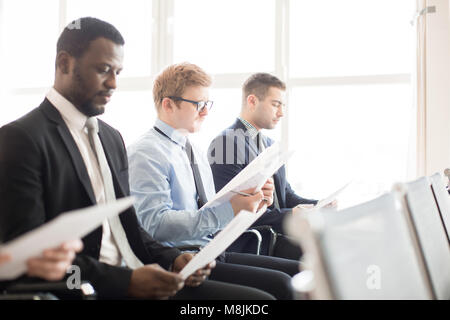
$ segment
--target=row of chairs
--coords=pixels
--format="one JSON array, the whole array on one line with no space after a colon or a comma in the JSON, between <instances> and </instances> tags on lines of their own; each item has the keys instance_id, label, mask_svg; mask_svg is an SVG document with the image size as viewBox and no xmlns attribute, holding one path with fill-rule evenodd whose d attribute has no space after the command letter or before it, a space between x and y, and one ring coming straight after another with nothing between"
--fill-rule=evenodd
<instances>
[{"instance_id":1,"label":"row of chairs","mask_svg":"<svg viewBox=\"0 0 450 320\"><path fill-rule=\"evenodd\" d=\"M436 173L430 177L424 177L409 183L396 184L391 192L365 203L340 211L324 210L307 213L291 217L286 226L290 235L299 242L303 249L304 254L301 264L302 271L293 278L292 283L299 299L450 299L450 198L440 174Z\"/></svg>"}]
</instances>

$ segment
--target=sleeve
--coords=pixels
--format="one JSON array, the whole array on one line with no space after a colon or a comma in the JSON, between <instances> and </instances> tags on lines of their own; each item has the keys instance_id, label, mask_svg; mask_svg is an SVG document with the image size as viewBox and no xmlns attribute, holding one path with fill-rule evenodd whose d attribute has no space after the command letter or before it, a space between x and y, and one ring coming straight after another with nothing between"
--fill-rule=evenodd
<instances>
[{"instance_id":1,"label":"sleeve","mask_svg":"<svg viewBox=\"0 0 450 320\"><path fill-rule=\"evenodd\" d=\"M142 228L138 221L136 211L132 208L133 215L136 220L136 224L139 230L139 236L143 243L145 248L149 254L147 260L142 260L142 262L146 264L157 263L162 267L168 270L173 263L173 262L181 253L178 249L165 246L156 241L152 238L146 230ZM123 173L124 177L121 181L124 191L126 195L130 195L129 177L129 168L127 152L124 142L120 133L116 129L116 132L120 139L122 152L120 154L124 156L123 162L125 163Z\"/></svg>"},{"instance_id":2,"label":"sleeve","mask_svg":"<svg viewBox=\"0 0 450 320\"><path fill-rule=\"evenodd\" d=\"M9 241L28 231L40 226L47 221L43 195L44 189L42 179L42 173L45 169L42 151L29 133L17 123L12 123L0 129L0 242ZM80 266L82 280L87 280L92 284L100 296L106 294L112 297L125 297L127 293L132 271L126 268L120 268L102 263L93 258L79 253L72 264ZM16 280L22 282L32 278L24 276Z\"/></svg>"},{"instance_id":3,"label":"sleeve","mask_svg":"<svg viewBox=\"0 0 450 320\"><path fill-rule=\"evenodd\" d=\"M138 150L129 155L130 181L130 187L131 193L136 199L135 206L138 217L146 231L155 239L159 241L175 242L189 240L198 239L213 233L222 228L233 218L233 212L230 203L225 203L219 206L212 208L208 208L198 211L180 210L174 209L174 205L172 199L172 192L170 182L170 176L176 174L171 164L172 159L168 159L155 148L150 149L146 148L145 152Z\"/></svg>"},{"instance_id":4,"label":"sleeve","mask_svg":"<svg viewBox=\"0 0 450 320\"><path fill-rule=\"evenodd\" d=\"M225 135L220 135L213 140L210 145L207 153L213 176L216 192L218 192L242 170L246 167L248 156L245 151L246 149L244 145L243 148L237 148L236 140Z\"/></svg>"},{"instance_id":5,"label":"sleeve","mask_svg":"<svg viewBox=\"0 0 450 320\"><path fill-rule=\"evenodd\" d=\"M45 210L43 200L42 173L43 162L41 152L31 137L27 132L16 124L12 123L0 129L0 242L9 241L24 233L37 227L46 221Z\"/></svg>"},{"instance_id":6,"label":"sleeve","mask_svg":"<svg viewBox=\"0 0 450 320\"><path fill-rule=\"evenodd\" d=\"M286 194L286 205L288 208L292 208L298 205L299 204L311 204L316 205L318 201L319 200L309 199L303 198L297 195L291 187L289 183L287 181L286 184L286 190L285 188Z\"/></svg>"}]
</instances>

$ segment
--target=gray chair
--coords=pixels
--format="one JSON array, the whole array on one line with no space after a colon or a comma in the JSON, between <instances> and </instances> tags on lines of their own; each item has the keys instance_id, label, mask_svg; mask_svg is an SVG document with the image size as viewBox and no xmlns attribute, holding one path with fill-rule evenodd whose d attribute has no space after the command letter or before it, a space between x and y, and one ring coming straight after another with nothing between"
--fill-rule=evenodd
<instances>
[{"instance_id":1,"label":"gray chair","mask_svg":"<svg viewBox=\"0 0 450 320\"><path fill-rule=\"evenodd\" d=\"M432 287L433 293L433 297L439 299L450 299L450 247L446 233L432 191L430 187L430 183L427 177L423 177L405 184L405 193L404 197L407 217L411 222L413 237L416 237L419 244L420 252L423 258L426 268L426 274Z\"/></svg>"},{"instance_id":2,"label":"gray chair","mask_svg":"<svg viewBox=\"0 0 450 320\"><path fill-rule=\"evenodd\" d=\"M431 291L423 272L423 265L417 254L418 250L411 238L410 232L399 202L396 198L396 194L392 192L371 201L340 211L333 211L324 209L290 217L285 227L289 234L298 240L303 249L304 254L301 264L304 271L312 271L314 276L313 281L299 281L312 288L308 293L309 299L428 299L432 298ZM300 295L305 296L304 288L297 288Z\"/></svg>"},{"instance_id":3,"label":"gray chair","mask_svg":"<svg viewBox=\"0 0 450 320\"><path fill-rule=\"evenodd\" d=\"M431 187L433 192L434 198L436 202L444 228L446 232L448 241L450 242L450 196L447 191L446 187L443 182L440 174L436 173L430 177Z\"/></svg>"}]
</instances>

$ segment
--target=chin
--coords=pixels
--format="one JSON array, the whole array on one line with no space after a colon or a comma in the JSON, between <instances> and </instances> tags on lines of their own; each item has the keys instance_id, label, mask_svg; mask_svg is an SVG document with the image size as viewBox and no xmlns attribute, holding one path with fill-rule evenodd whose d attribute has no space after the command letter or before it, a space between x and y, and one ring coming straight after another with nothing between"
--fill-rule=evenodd
<instances>
[{"instance_id":1,"label":"chin","mask_svg":"<svg viewBox=\"0 0 450 320\"><path fill-rule=\"evenodd\" d=\"M103 114L105 111L105 105L91 105L89 109L87 110L89 114L86 114L90 117L97 116Z\"/></svg>"}]
</instances>

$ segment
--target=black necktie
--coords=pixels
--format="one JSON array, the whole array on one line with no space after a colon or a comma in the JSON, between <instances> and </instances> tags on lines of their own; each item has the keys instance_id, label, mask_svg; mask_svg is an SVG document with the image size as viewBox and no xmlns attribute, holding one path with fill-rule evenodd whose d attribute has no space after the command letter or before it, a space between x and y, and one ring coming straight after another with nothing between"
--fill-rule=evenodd
<instances>
[{"instance_id":1,"label":"black necktie","mask_svg":"<svg viewBox=\"0 0 450 320\"><path fill-rule=\"evenodd\" d=\"M256 137L257 146L258 150L258 154L265 150L266 147L262 137L262 134L259 132ZM280 209L280 207L277 195L276 188L275 189L273 195L273 203L271 207L272 208ZM273 175L272 177L274 180L275 183L275 179Z\"/></svg>"},{"instance_id":2,"label":"black necktie","mask_svg":"<svg viewBox=\"0 0 450 320\"><path fill-rule=\"evenodd\" d=\"M189 160L193 174L196 189L197 193L197 204L199 209L205 204L207 203L207 199L206 195L197 163L195 160L194 153L193 154L192 146L186 137L185 151ZM158 128L155 125L154 128L156 131L170 140L173 140Z\"/></svg>"},{"instance_id":3,"label":"black necktie","mask_svg":"<svg viewBox=\"0 0 450 320\"><path fill-rule=\"evenodd\" d=\"M193 173L197 194L197 200L198 208L201 208L208 201L202 181L198 165L195 159L191 144L187 138L185 148L186 153L190 162L191 168Z\"/></svg>"}]
</instances>

